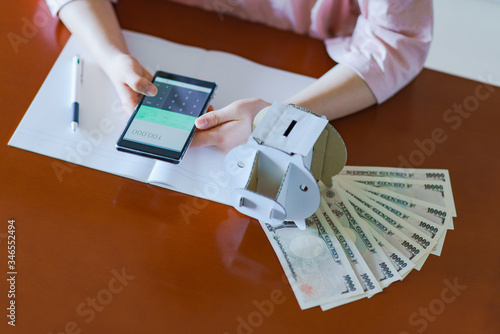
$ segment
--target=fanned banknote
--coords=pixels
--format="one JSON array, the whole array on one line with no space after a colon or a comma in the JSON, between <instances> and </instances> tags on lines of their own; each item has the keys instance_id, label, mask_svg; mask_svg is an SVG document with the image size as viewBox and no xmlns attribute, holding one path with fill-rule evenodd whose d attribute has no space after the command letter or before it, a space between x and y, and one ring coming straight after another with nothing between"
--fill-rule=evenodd
<instances>
[{"instance_id":1,"label":"fanned banknote","mask_svg":"<svg viewBox=\"0 0 500 334\"><path fill-rule=\"evenodd\" d=\"M387 167L348 166L345 166L339 175L357 175L385 177L390 177L402 179L432 181L442 181L450 196L450 202L454 216L456 216L456 212L451 185L451 181L449 171L445 169L427 169L415 168L411 169Z\"/></svg>"},{"instance_id":2,"label":"fanned banknote","mask_svg":"<svg viewBox=\"0 0 500 334\"><path fill-rule=\"evenodd\" d=\"M405 196L396 194L386 189L380 189L367 185L338 178L340 182L346 184L345 188L354 194L367 197L390 212L394 216L420 231L437 242L431 253L435 255L440 255L444 241L446 229L450 227L451 220L446 219L451 217L451 211L443 207L438 207L423 201L412 199ZM433 212L438 212L438 216L433 214ZM434 219L427 219L430 217L434 217Z\"/></svg>"},{"instance_id":3,"label":"fanned banknote","mask_svg":"<svg viewBox=\"0 0 500 334\"><path fill-rule=\"evenodd\" d=\"M320 182L321 204L317 212L306 220L306 230L300 230L292 223L273 226L260 222L278 257L302 310L316 305L326 310L365 298L374 297L393 282L404 279L414 269L420 270L430 255L440 255L443 248L445 236L448 229L453 229L452 219L456 214L449 173L442 169L409 169L380 167L347 166L332 180L332 186L328 188Z\"/></svg>"},{"instance_id":4,"label":"fanned banknote","mask_svg":"<svg viewBox=\"0 0 500 334\"><path fill-rule=\"evenodd\" d=\"M401 277L392 263L380 247L369 231L366 223L358 216L351 204L336 183L334 183L330 189L328 189L324 198L332 212L338 219L342 226L355 237L355 244L358 249L380 284L384 287L388 286L393 282L401 279Z\"/></svg>"},{"instance_id":5,"label":"fanned banknote","mask_svg":"<svg viewBox=\"0 0 500 334\"><path fill-rule=\"evenodd\" d=\"M452 211L453 216L456 216L455 207L453 201L453 197L448 187L441 181L412 180L384 177L356 176L348 176L342 175L341 178L347 178L362 183L385 189L389 189L399 194L444 206Z\"/></svg>"},{"instance_id":6,"label":"fanned banknote","mask_svg":"<svg viewBox=\"0 0 500 334\"><path fill-rule=\"evenodd\" d=\"M337 238L328 234L316 215L306 220L306 230L299 230L294 223L273 226L260 222L281 263L301 308L304 309L362 294L364 291Z\"/></svg>"}]
</instances>

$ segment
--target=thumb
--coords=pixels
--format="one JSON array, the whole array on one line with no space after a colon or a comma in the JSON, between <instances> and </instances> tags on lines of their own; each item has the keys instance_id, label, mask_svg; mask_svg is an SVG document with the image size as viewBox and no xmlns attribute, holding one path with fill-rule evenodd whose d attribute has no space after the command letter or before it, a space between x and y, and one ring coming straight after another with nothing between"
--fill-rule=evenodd
<instances>
[{"instance_id":1,"label":"thumb","mask_svg":"<svg viewBox=\"0 0 500 334\"><path fill-rule=\"evenodd\" d=\"M126 76L124 81L126 85L130 87L135 92L149 96L153 96L157 94L157 88L151 81L135 72L131 71Z\"/></svg>"},{"instance_id":2,"label":"thumb","mask_svg":"<svg viewBox=\"0 0 500 334\"><path fill-rule=\"evenodd\" d=\"M196 119L195 124L198 129L209 129L215 127L228 121L234 119L230 110L220 109L215 111L209 112L203 115Z\"/></svg>"}]
</instances>

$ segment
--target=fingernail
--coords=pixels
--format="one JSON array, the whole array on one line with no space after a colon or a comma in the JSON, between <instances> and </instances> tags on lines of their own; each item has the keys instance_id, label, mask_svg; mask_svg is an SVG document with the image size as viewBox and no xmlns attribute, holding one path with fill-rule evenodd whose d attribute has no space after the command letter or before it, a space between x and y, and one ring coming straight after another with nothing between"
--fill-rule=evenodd
<instances>
[{"instance_id":1,"label":"fingernail","mask_svg":"<svg viewBox=\"0 0 500 334\"><path fill-rule=\"evenodd\" d=\"M147 91L146 89L146 94L149 96L155 96L156 94L156 88L153 86L148 86Z\"/></svg>"},{"instance_id":2,"label":"fingernail","mask_svg":"<svg viewBox=\"0 0 500 334\"><path fill-rule=\"evenodd\" d=\"M207 120L203 118L199 118L198 120L197 118L196 124L197 122L197 127L200 128L205 128L208 124Z\"/></svg>"}]
</instances>

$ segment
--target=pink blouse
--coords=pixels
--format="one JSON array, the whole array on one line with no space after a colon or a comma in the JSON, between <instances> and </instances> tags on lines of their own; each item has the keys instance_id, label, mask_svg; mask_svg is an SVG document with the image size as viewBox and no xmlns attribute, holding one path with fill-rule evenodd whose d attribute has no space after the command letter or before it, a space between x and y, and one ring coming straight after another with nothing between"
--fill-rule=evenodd
<instances>
[{"instance_id":1,"label":"pink blouse","mask_svg":"<svg viewBox=\"0 0 500 334\"><path fill-rule=\"evenodd\" d=\"M432 16L432 0L223 0L169 0L198 7L217 12L222 17L227 14L285 30L289 30L324 40L328 53L333 60L348 66L358 73L369 86L379 103L386 100L411 81L422 70L432 37ZM54 17L65 4L75 0L46 0Z\"/></svg>"}]
</instances>

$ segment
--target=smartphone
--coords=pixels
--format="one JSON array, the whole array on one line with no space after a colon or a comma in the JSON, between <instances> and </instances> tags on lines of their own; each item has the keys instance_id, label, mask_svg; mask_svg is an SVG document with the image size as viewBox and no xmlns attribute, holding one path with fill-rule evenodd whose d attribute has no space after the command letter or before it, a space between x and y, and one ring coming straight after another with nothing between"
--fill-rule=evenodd
<instances>
[{"instance_id":1,"label":"smartphone","mask_svg":"<svg viewBox=\"0 0 500 334\"><path fill-rule=\"evenodd\" d=\"M165 161L176 164L180 162L188 148L196 130L194 123L197 118L206 112L214 95L217 86L214 82L210 82L175 74L157 71L152 81L159 91L154 97L144 96L136 107L116 145L118 150Z\"/></svg>"}]
</instances>

